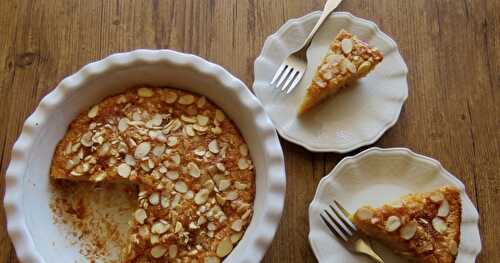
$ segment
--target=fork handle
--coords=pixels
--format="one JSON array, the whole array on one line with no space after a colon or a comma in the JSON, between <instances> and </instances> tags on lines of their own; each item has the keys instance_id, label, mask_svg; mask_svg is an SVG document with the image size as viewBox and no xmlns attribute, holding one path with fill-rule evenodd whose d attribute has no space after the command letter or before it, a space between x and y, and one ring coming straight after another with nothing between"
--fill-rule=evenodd
<instances>
[{"instance_id":1,"label":"fork handle","mask_svg":"<svg viewBox=\"0 0 500 263\"><path fill-rule=\"evenodd\" d=\"M326 4L320 17L313 29L308 36L305 41L303 47L309 46L314 36L321 26L326 20L329 16L340 3L343 0L327 0Z\"/></svg>"}]
</instances>

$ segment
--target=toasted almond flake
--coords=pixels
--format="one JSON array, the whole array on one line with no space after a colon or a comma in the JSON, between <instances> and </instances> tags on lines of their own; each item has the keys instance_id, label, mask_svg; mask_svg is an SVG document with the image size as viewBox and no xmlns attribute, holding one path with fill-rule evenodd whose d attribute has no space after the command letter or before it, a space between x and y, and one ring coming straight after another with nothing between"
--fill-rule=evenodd
<instances>
[{"instance_id":1,"label":"toasted almond flake","mask_svg":"<svg viewBox=\"0 0 500 263\"><path fill-rule=\"evenodd\" d=\"M178 179L179 175L178 171L170 170L172 171L167 171L166 174L167 178L172 179L170 180L174 180Z\"/></svg>"},{"instance_id":2,"label":"toasted almond flake","mask_svg":"<svg viewBox=\"0 0 500 263\"><path fill-rule=\"evenodd\" d=\"M201 172L197 164L193 162L189 162L187 165L188 172L190 176L197 178L200 177L201 173Z\"/></svg>"},{"instance_id":3,"label":"toasted almond flake","mask_svg":"<svg viewBox=\"0 0 500 263\"><path fill-rule=\"evenodd\" d=\"M438 232L442 234L443 233L447 230L447 225L445 221L441 218L437 217L432 220L432 225L434 229Z\"/></svg>"},{"instance_id":4,"label":"toasted almond flake","mask_svg":"<svg viewBox=\"0 0 500 263\"><path fill-rule=\"evenodd\" d=\"M175 258L177 254L177 252L178 250L176 245L174 244L173 244L169 246L169 251L168 249L169 255L170 258Z\"/></svg>"},{"instance_id":5,"label":"toasted almond flake","mask_svg":"<svg viewBox=\"0 0 500 263\"><path fill-rule=\"evenodd\" d=\"M177 221L175 225L174 233L178 233L182 231L184 228L182 224L180 223L182 222Z\"/></svg>"},{"instance_id":6,"label":"toasted almond flake","mask_svg":"<svg viewBox=\"0 0 500 263\"><path fill-rule=\"evenodd\" d=\"M359 209L358 210L355 214L359 219L364 221L365 220L370 220L373 216L373 211L365 207L363 207Z\"/></svg>"},{"instance_id":7,"label":"toasted almond flake","mask_svg":"<svg viewBox=\"0 0 500 263\"><path fill-rule=\"evenodd\" d=\"M83 146L87 147L91 147L93 143L92 138L93 135L92 132L89 131L82 135L81 139L80 141Z\"/></svg>"},{"instance_id":8,"label":"toasted almond flake","mask_svg":"<svg viewBox=\"0 0 500 263\"><path fill-rule=\"evenodd\" d=\"M188 136L192 137L196 135L194 129L193 130L193 125L188 125L184 126L185 128L185 132Z\"/></svg>"},{"instance_id":9,"label":"toasted almond flake","mask_svg":"<svg viewBox=\"0 0 500 263\"><path fill-rule=\"evenodd\" d=\"M132 115L132 120L137 122L138 121L142 121L142 117L140 113L138 112L134 112ZM133 123L132 122L128 123L133 125Z\"/></svg>"},{"instance_id":10,"label":"toasted almond flake","mask_svg":"<svg viewBox=\"0 0 500 263\"><path fill-rule=\"evenodd\" d=\"M203 215L199 217L197 221L197 225L201 226L202 225L206 223L207 221L206 217L204 217Z\"/></svg>"},{"instance_id":11,"label":"toasted almond flake","mask_svg":"<svg viewBox=\"0 0 500 263\"><path fill-rule=\"evenodd\" d=\"M225 114L220 110L216 109L215 114L215 120L218 120L216 121L221 122L225 120Z\"/></svg>"},{"instance_id":12,"label":"toasted almond flake","mask_svg":"<svg viewBox=\"0 0 500 263\"><path fill-rule=\"evenodd\" d=\"M202 126L198 124L193 124L193 126L192 126L194 130L198 131L199 133L203 133L207 131L208 129L208 127L206 126Z\"/></svg>"},{"instance_id":13,"label":"toasted almond flake","mask_svg":"<svg viewBox=\"0 0 500 263\"><path fill-rule=\"evenodd\" d=\"M438 210L437 216L442 217L446 217L449 213L449 204L447 200L443 200L443 201L440 206Z\"/></svg>"},{"instance_id":14,"label":"toasted almond flake","mask_svg":"<svg viewBox=\"0 0 500 263\"><path fill-rule=\"evenodd\" d=\"M208 222L207 229L210 231L215 231L217 229L215 224L211 222L209 224Z\"/></svg>"},{"instance_id":15,"label":"toasted almond flake","mask_svg":"<svg viewBox=\"0 0 500 263\"><path fill-rule=\"evenodd\" d=\"M176 93L172 91L168 91L166 92L165 93L164 100L165 102L170 104L174 103L177 99L178 97L177 93Z\"/></svg>"},{"instance_id":16,"label":"toasted almond flake","mask_svg":"<svg viewBox=\"0 0 500 263\"><path fill-rule=\"evenodd\" d=\"M152 225L151 230L152 233L161 234L165 233L169 229L169 225L164 222L160 221L157 221Z\"/></svg>"},{"instance_id":17,"label":"toasted almond flake","mask_svg":"<svg viewBox=\"0 0 500 263\"><path fill-rule=\"evenodd\" d=\"M207 116L203 115L197 115L197 120L198 124L202 126L206 126L208 124L209 120L209 118Z\"/></svg>"},{"instance_id":18,"label":"toasted almond flake","mask_svg":"<svg viewBox=\"0 0 500 263\"><path fill-rule=\"evenodd\" d=\"M152 118L148 123L153 127L156 127L161 125L163 121L163 118L161 114L155 114Z\"/></svg>"},{"instance_id":19,"label":"toasted almond flake","mask_svg":"<svg viewBox=\"0 0 500 263\"><path fill-rule=\"evenodd\" d=\"M431 201L435 203L439 203L444 200L444 195L440 192L433 192L430 196Z\"/></svg>"},{"instance_id":20,"label":"toasted almond flake","mask_svg":"<svg viewBox=\"0 0 500 263\"><path fill-rule=\"evenodd\" d=\"M180 119L185 122L188 123L192 124L197 122L197 119L193 117L190 117L185 115L181 115L181 118Z\"/></svg>"},{"instance_id":21,"label":"toasted almond flake","mask_svg":"<svg viewBox=\"0 0 500 263\"><path fill-rule=\"evenodd\" d=\"M360 64L357 71L361 74L365 74L365 73L369 72L369 71L371 67L371 62L369 61L364 61L364 62Z\"/></svg>"},{"instance_id":22,"label":"toasted almond flake","mask_svg":"<svg viewBox=\"0 0 500 263\"><path fill-rule=\"evenodd\" d=\"M221 262L219 258L214 256L209 256L204 258L204 262L202 263L219 263Z\"/></svg>"},{"instance_id":23,"label":"toasted almond flake","mask_svg":"<svg viewBox=\"0 0 500 263\"><path fill-rule=\"evenodd\" d=\"M203 108L206 104L206 98L203 96L199 98L196 103L198 108Z\"/></svg>"},{"instance_id":24,"label":"toasted almond flake","mask_svg":"<svg viewBox=\"0 0 500 263\"><path fill-rule=\"evenodd\" d=\"M236 181L234 185L237 190L244 190L249 186L246 184L242 183L238 181Z\"/></svg>"},{"instance_id":25,"label":"toasted almond flake","mask_svg":"<svg viewBox=\"0 0 500 263\"><path fill-rule=\"evenodd\" d=\"M149 203L152 205L158 205L160 201L160 196L158 192L153 192L149 197Z\"/></svg>"},{"instance_id":26,"label":"toasted almond flake","mask_svg":"<svg viewBox=\"0 0 500 263\"><path fill-rule=\"evenodd\" d=\"M197 147L194 151L193 149L193 152L194 154L198 156L204 156L206 152L205 148L202 146Z\"/></svg>"},{"instance_id":27,"label":"toasted almond flake","mask_svg":"<svg viewBox=\"0 0 500 263\"><path fill-rule=\"evenodd\" d=\"M150 243L154 245L154 244L158 244L160 241L160 239L158 235L154 234L153 233L150 237Z\"/></svg>"},{"instance_id":28,"label":"toasted almond flake","mask_svg":"<svg viewBox=\"0 0 500 263\"><path fill-rule=\"evenodd\" d=\"M167 141L167 145L170 147L172 147L176 145L177 145L178 141L178 138L175 136L171 136L169 137L168 137Z\"/></svg>"},{"instance_id":29,"label":"toasted almond flake","mask_svg":"<svg viewBox=\"0 0 500 263\"><path fill-rule=\"evenodd\" d=\"M238 192L234 191L230 191L232 192L228 192L225 198L227 200L232 201L237 199L239 195Z\"/></svg>"},{"instance_id":30,"label":"toasted almond flake","mask_svg":"<svg viewBox=\"0 0 500 263\"><path fill-rule=\"evenodd\" d=\"M231 229L237 232L240 232L242 230L243 222L241 219L238 219L234 221L233 222L231 225Z\"/></svg>"},{"instance_id":31,"label":"toasted almond flake","mask_svg":"<svg viewBox=\"0 0 500 263\"><path fill-rule=\"evenodd\" d=\"M160 203L162 208L168 208L170 204L169 201L168 197L163 195L162 195L160 199Z\"/></svg>"},{"instance_id":32,"label":"toasted almond flake","mask_svg":"<svg viewBox=\"0 0 500 263\"><path fill-rule=\"evenodd\" d=\"M185 182L181 181L178 181L176 182L174 187L177 192L182 193L186 193L188 190L187 184Z\"/></svg>"},{"instance_id":33,"label":"toasted almond flake","mask_svg":"<svg viewBox=\"0 0 500 263\"><path fill-rule=\"evenodd\" d=\"M213 180L211 179L206 180L203 184L203 187L207 189L209 192L213 191L214 187L215 186Z\"/></svg>"},{"instance_id":34,"label":"toasted almond flake","mask_svg":"<svg viewBox=\"0 0 500 263\"><path fill-rule=\"evenodd\" d=\"M239 150L240 154L244 157L248 156L248 146L246 144L243 144L239 145Z\"/></svg>"},{"instance_id":35,"label":"toasted almond flake","mask_svg":"<svg viewBox=\"0 0 500 263\"><path fill-rule=\"evenodd\" d=\"M153 90L149 88L144 87L137 89L138 96L143 97L152 97L154 94Z\"/></svg>"},{"instance_id":36,"label":"toasted almond flake","mask_svg":"<svg viewBox=\"0 0 500 263\"><path fill-rule=\"evenodd\" d=\"M90 118L94 118L98 115L99 107L100 106L96 105L92 107L89 111L87 115Z\"/></svg>"},{"instance_id":37,"label":"toasted almond flake","mask_svg":"<svg viewBox=\"0 0 500 263\"><path fill-rule=\"evenodd\" d=\"M233 245L229 238L224 238L218 245L216 251L217 256L221 258L226 256L232 251L233 247Z\"/></svg>"},{"instance_id":38,"label":"toasted almond flake","mask_svg":"<svg viewBox=\"0 0 500 263\"><path fill-rule=\"evenodd\" d=\"M126 178L128 178L131 172L131 167L126 163L121 163L116 169L117 172L119 176Z\"/></svg>"},{"instance_id":39,"label":"toasted almond flake","mask_svg":"<svg viewBox=\"0 0 500 263\"><path fill-rule=\"evenodd\" d=\"M251 214L252 213L252 209L247 209L243 215L241 217L242 220L246 220Z\"/></svg>"},{"instance_id":40,"label":"toasted almond flake","mask_svg":"<svg viewBox=\"0 0 500 263\"><path fill-rule=\"evenodd\" d=\"M193 103L195 99L193 95L192 95L186 94L188 95L184 95L179 98L178 103L182 105L189 105Z\"/></svg>"},{"instance_id":41,"label":"toasted almond flake","mask_svg":"<svg viewBox=\"0 0 500 263\"><path fill-rule=\"evenodd\" d=\"M326 61L328 64L335 65L339 63L344 59L344 56L340 54L331 54L326 57Z\"/></svg>"},{"instance_id":42,"label":"toasted almond flake","mask_svg":"<svg viewBox=\"0 0 500 263\"><path fill-rule=\"evenodd\" d=\"M385 224L385 229L390 232L392 232L398 229L401 225L401 221L399 217L395 216L390 216L387 220Z\"/></svg>"},{"instance_id":43,"label":"toasted almond flake","mask_svg":"<svg viewBox=\"0 0 500 263\"><path fill-rule=\"evenodd\" d=\"M458 245L456 241L454 240L450 240L449 245L449 249L450 253L454 256L457 255L458 251Z\"/></svg>"},{"instance_id":44,"label":"toasted almond flake","mask_svg":"<svg viewBox=\"0 0 500 263\"><path fill-rule=\"evenodd\" d=\"M418 224L414 221L412 221L407 224L403 226L400 230L400 235L403 239L408 240L412 239L416 232Z\"/></svg>"},{"instance_id":45,"label":"toasted almond flake","mask_svg":"<svg viewBox=\"0 0 500 263\"><path fill-rule=\"evenodd\" d=\"M176 165L180 165L181 161L181 158L179 154L177 153L175 153L171 155L171 159Z\"/></svg>"},{"instance_id":46,"label":"toasted almond flake","mask_svg":"<svg viewBox=\"0 0 500 263\"><path fill-rule=\"evenodd\" d=\"M242 233L233 233L230 237L231 242L234 244L236 243L241 239Z\"/></svg>"},{"instance_id":47,"label":"toasted almond flake","mask_svg":"<svg viewBox=\"0 0 500 263\"><path fill-rule=\"evenodd\" d=\"M151 144L148 142L141 142L136 148L134 153L134 157L137 159L141 159L147 156L151 149Z\"/></svg>"},{"instance_id":48,"label":"toasted almond flake","mask_svg":"<svg viewBox=\"0 0 500 263\"><path fill-rule=\"evenodd\" d=\"M215 154L219 153L219 146L217 140L216 141L215 139L211 141L208 145L208 147L209 151Z\"/></svg>"},{"instance_id":49,"label":"toasted almond flake","mask_svg":"<svg viewBox=\"0 0 500 263\"><path fill-rule=\"evenodd\" d=\"M146 225L144 225L140 227L138 231L139 236L140 236L145 239L148 239L150 234L149 227Z\"/></svg>"},{"instance_id":50,"label":"toasted almond flake","mask_svg":"<svg viewBox=\"0 0 500 263\"><path fill-rule=\"evenodd\" d=\"M153 149L152 151L154 155L158 157L162 155L164 152L166 148L166 145L162 143L163 144L156 145Z\"/></svg>"},{"instance_id":51,"label":"toasted almond flake","mask_svg":"<svg viewBox=\"0 0 500 263\"><path fill-rule=\"evenodd\" d=\"M151 250L151 255L152 257L157 259L163 257L167 251L167 250L164 246L160 245L155 245Z\"/></svg>"},{"instance_id":52,"label":"toasted almond flake","mask_svg":"<svg viewBox=\"0 0 500 263\"><path fill-rule=\"evenodd\" d=\"M356 67L352 62L347 59L345 59L344 61L343 59L343 64L346 69L352 73L356 73L357 72L357 68Z\"/></svg>"},{"instance_id":53,"label":"toasted almond flake","mask_svg":"<svg viewBox=\"0 0 500 263\"><path fill-rule=\"evenodd\" d=\"M194 195L193 191L190 190L185 193L184 198L189 200L193 198L194 196Z\"/></svg>"},{"instance_id":54,"label":"toasted almond flake","mask_svg":"<svg viewBox=\"0 0 500 263\"><path fill-rule=\"evenodd\" d=\"M350 39L346 38L341 41L341 47L342 51L346 54L348 54L352 51L353 47L353 41Z\"/></svg>"},{"instance_id":55,"label":"toasted almond flake","mask_svg":"<svg viewBox=\"0 0 500 263\"><path fill-rule=\"evenodd\" d=\"M135 166L136 163L134 157L131 155L127 154L125 157L125 159L124 159L126 164L128 164L130 166Z\"/></svg>"},{"instance_id":56,"label":"toasted almond flake","mask_svg":"<svg viewBox=\"0 0 500 263\"><path fill-rule=\"evenodd\" d=\"M145 210L141 208L137 210L136 210L134 214L135 219L138 223L143 224L145 223L143 222L147 219L147 215Z\"/></svg>"},{"instance_id":57,"label":"toasted almond flake","mask_svg":"<svg viewBox=\"0 0 500 263\"><path fill-rule=\"evenodd\" d=\"M227 189L228 189L231 184L230 180L226 179L223 179L219 181L218 186L218 190L223 191Z\"/></svg>"},{"instance_id":58,"label":"toasted almond flake","mask_svg":"<svg viewBox=\"0 0 500 263\"><path fill-rule=\"evenodd\" d=\"M240 170L244 170L249 168L249 164L248 160L244 158L240 158L238 161L238 166Z\"/></svg>"},{"instance_id":59,"label":"toasted almond flake","mask_svg":"<svg viewBox=\"0 0 500 263\"><path fill-rule=\"evenodd\" d=\"M211 128L211 132L217 135L222 133L222 129L220 127L216 126L216 127Z\"/></svg>"},{"instance_id":60,"label":"toasted almond flake","mask_svg":"<svg viewBox=\"0 0 500 263\"><path fill-rule=\"evenodd\" d=\"M194 200L197 205L201 205L205 203L206 203L207 200L209 196L210 191L206 189L202 189L194 196Z\"/></svg>"},{"instance_id":61,"label":"toasted almond flake","mask_svg":"<svg viewBox=\"0 0 500 263\"><path fill-rule=\"evenodd\" d=\"M95 176L94 180L95 182L99 182L103 180L107 177L107 173L104 171L103 171L99 173Z\"/></svg>"},{"instance_id":62,"label":"toasted almond flake","mask_svg":"<svg viewBox=\"0 0 500 263\"><path fill-rule=\"evenodd\" d=\"M226 201L226 199L219 194L216 194L216 200L218 204L222 206Z\"/></svg>"}]
</instances>

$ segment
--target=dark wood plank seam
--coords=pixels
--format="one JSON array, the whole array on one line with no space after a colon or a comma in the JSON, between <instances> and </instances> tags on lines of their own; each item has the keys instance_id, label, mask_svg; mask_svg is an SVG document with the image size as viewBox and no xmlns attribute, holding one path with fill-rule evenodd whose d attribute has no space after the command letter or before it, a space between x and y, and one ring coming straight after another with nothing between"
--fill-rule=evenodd
<instances>
[{"instance_id":1,"label":"dark wood plank seam","mask_svg":"<svg viewBox=\"0 0 500 263\"><path fill-rule=\"evenodd\" d=\"M467 107L467 109L469 117L469 129L470 135L472 142L472 147L474 159L476 159L476 152L475 137L473 129L473 125L472 114L469 100L466 101ZM471 162L472 164L472 173L474 184L475 192L474 190L476 204L479 204L479 192L477 178L476 170L476 166L475 162ZM481 210L479 205L475 205L480 213L480 209Z\"/></svg>"}]
</instances>

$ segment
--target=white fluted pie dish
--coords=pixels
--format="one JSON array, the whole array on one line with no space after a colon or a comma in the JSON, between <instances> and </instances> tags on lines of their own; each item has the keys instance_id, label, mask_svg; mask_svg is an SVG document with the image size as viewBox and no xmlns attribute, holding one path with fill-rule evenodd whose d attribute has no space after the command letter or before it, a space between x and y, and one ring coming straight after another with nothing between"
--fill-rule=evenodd
<instances>
[{"instance_id":1,"label":"white fluted pie dish","mask_svg":"<svg viewBox=\"0 0 500 263\"><path fill-rule=\"evenodd\" d=\"M384 149L375 147L366 150L352 157L347 157L340 161L334 169L320 181L314 198L309 207L309 223L310 227L309 240L313 251L319 262L368 263L373 261L367 257L349 252L343 245L329 230L318 215L335 200L339 201L346 209L353 213L356 209L364 205L379 206L390 201L397 200L402 196L410 193L430 191L445 185L451 185L459 188L462 205L462 216L460 240L456 263L470 263L474 262L481 249L481 242L479 232L479 214L471 200L467 195L464 184L449 172L436 160L413 152L405 148L390 148ZM384 246L374 242L373 247L386 263L393 263L408 262L393 253Z\"/></svg>"},{"instance_id":2,"label":"white fluted pie dish","mask_svg":"<svg viewBox=\"0 0 500 263\"><path fill-rule=\"evenodd\" d=\"M242 82L221 67L196 56L168 50L137 50L131 52L112 55L102 60L87 65L77 72L61 81L54 90L44 97L35 111L25 122L20 136L14 145L9 166L6 173L6 190L4 202L7 216L7 228L19 258L22 263L86 262L85 257L79 253L79 244L68 244L63 233L54 225L52 211L49 206L51 194L49 184L49 171L52 155L56 145L63 136L69 123L81 112L108 96L119 93L130 87L142 84L157 86L169 86L201 94L212 100L228 114L238 127L249 146L256 171L256 189L253 218L242 239L224 262L258 262L264 255L273 238L278 226L284 205L285 187L285 173L282 150L275 129L259 102Z\"/></svg>"},{"instance_id":3,"label":"white fluted pie dish","mask_svg":"<svg viewBox=\"0 0 500 263\"><path fill-rule=\"evenodd\" d=\"M395 42L374 23L345 12L336 12L331 15L316 34L307 52L308 66L303 78L293 92L287 95L269 85L274 74L284 59L301 45L319 18L321 13L317 11L287 22L276 32L266 39L261 53L255 62L254 68L255 80L253 87L254 92L263 105L282 137L311 151L320 152L335 152L344 153L375 142L397 121L403 105L408 95L407 75L408 70ZM341 29L351 32L367 43L383 52L385 58L372 72L346 89L325 101L300 118L297 118L297 111L315 72L329 45Z\"/></svg>"}]
</instances>

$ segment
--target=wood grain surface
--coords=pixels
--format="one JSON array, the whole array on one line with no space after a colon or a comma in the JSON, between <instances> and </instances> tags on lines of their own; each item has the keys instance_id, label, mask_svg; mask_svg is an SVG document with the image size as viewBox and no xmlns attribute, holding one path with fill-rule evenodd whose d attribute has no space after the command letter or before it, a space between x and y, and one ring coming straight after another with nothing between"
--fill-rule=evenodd
<instances>
[{"instance_id":1,"label":"wood grain surface","mask_svg":"<svg viewBox=\"0 0 500 263\"><path fill-rule=\"evenodd\" d=\"M0 5L0 144L2 177L9 162L11 148L19 133L25 118L34 110L41 98L54 88L59 81L84 65L113 53L141 48L166 48L196 54L223 66L251 87L253 79L253 64L267 36L276 31L285 21L322 8L325 0L245 0L111 1L1 0ZM445 167L464 182L468 193L479 210L483 250L476 262L498 262L500 255L500 202L500 11L500 0L345 0L338 9L376 22L382 30L395 39L409 67L410 94L399 120L375 145L385 147L402 146L440 160ZM287 172L287 192L285 210L277 235L263 262L316 262L308 242L308 207L318 182L343 157L355 154L360 150L347 154L315 154L283 140ZM18 261L6 231L4 210L0 203L0 263L14 263ZM4 182L2 178L0 188L4 193Z\"/></svg>"}]
</instances>

